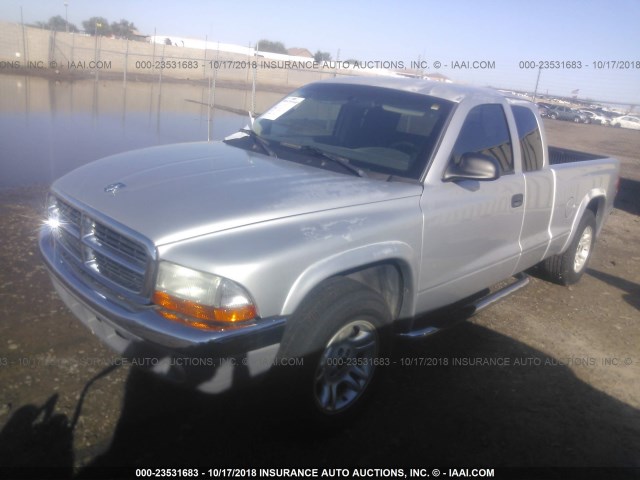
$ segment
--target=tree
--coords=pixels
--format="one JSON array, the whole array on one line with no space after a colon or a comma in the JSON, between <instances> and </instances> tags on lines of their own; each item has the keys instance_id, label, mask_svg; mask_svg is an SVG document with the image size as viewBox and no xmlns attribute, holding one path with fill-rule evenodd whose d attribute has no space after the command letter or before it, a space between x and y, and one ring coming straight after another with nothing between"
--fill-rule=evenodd
<instances>
[{"instance_id":1,"label":"tree","mask_svg":"<svg viewBox=\"0 0 640 480\"><path fill-rule=\"evenodd\" d=\"M136 28L134 24L122 18L119 22L113 22L111 25L111 32L117 37L131 39L133 38Z\"/></svg>"},{"instance_id":2,"label":"tree","mask_svg":"<svg viewBox=\"0 0 640 480\"><path fill-rule=\"evenodd\" d=\"M282 42L276 42L264 39L263 39L258 42L257 49L260 51L276 53L287 54L287 50L285 46Z\"/></svg>"},{"instance_id":3,"label":"tree","mask_svg":"<svg viewBox=\"0 0 640 480\"><path fill-rule=\"evenodd\" d=\"M62 16L58 15L50 18L47 22L36 22L35 25L40 28L56 31L67 32L67 22ZM78 32L78 28L73 24L69 23L68 26L68 32Z\"/></svg>"},{"instance_id":4,"label":"tree","mask_svg":"<svg viewBox=\"0 0 640 480\"><path fill-rule=\"evenodd\" d=\"M67 26L67 22L65 20L62 16L58 15L59 16L54 16L50 18L48 22L48 26L49 30L58 31L66 31Z\"/></svg>"},{"instance_id":5,"label":"tree","mask_svg":"<svg viewBox=\"0 0 640 480\"><path fill-rule=\"evenodd\" d=\"M323 52L318 50L314 55L314 60L317 62L332 61L331 54L327 52Z\"/></svg>"},{"instance_id":6,"label":"tree","mask_svg":"<svg viewBox=\"0 0 640 480\"><path fill-rule=\"evenodd\" d=\"M103 17L91 17L90 19L82 22L82 25L86 33L93 35L96 34L106 36L110 35L111 31L109 23L107 19Z\"/></svg>"},{"instance_id":7,"label":"tree","mask_svg":"<svg viewBox=\"0 0 640 480\"><path fill-rule=\"evenodd\" d=\"M168 37L166 37L164 41L165 46L166 45L170 45L169 46L173 45L171 39Z\"/></svg>"}]
</instances>

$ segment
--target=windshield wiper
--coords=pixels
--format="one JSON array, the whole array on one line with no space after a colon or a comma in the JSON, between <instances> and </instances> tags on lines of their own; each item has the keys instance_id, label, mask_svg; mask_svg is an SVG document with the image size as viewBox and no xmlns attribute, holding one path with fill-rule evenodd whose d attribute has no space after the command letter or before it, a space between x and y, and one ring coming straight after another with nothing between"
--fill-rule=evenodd
<instances>
[{"instance_id":1,"label":"windshield wiper","mask_svg":"<svg viewBox=\"0 0 640 480\"><path fill-rule=\"evenodd\" d=\"M360 177L368 177L365 171L351 164L347 158L341 156L324 150L315 146L307 145L301 145L282 142L279 145L300 151L309 152L315 155L339 164L341 166L352 173Z\"/></svg>"},{"instance_id":2,"label":"windshield wiper","mask_svg":"<svg viewBox=\"0 0 640 480\"><path fill-rule=\"evenodd\" d=\"M256 132L249 128L242 128L240 131L249 135L253 139L255 143L259 145L269 156L277 158L276 153L270 148L269 143L257 134Z\"/></svg>"}]
</instances>

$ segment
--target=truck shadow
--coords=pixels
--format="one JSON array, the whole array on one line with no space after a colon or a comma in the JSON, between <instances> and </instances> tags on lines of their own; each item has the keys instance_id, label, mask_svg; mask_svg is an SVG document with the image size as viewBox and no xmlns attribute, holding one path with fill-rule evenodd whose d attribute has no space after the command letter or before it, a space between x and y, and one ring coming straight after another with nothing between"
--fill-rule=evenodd
<instances>
[{"instance_id":1,"label":"truck shadow","mask_svg":"<svg viewBox=\"0 0 640 480\"><path fill-rule=\"evenodd\" d=\"M622 210L635 215L640 215L640 181L622 177L620 179L619 190L614 202L615 208Z\"/></svg>"},{"instance_id":2,"label":"truck shadow","mask_svg":"<svg viewBox=\"0 0 640 480\"><path fill-rule=\"evenodd\" d=\"M109 449L75 474L77 478L92 478L96 472L116 479L124 470L109 470L113 467L164 468L185 467L228 468L295 467L333 468L342 467L404 468L446 466L454 467L547 466L615 466L640 467L640 411L583 383L571 369L587 376L590 369L607 368L600 358L583 357L556 359L524 344L480 326L467 322L423 340L411 342L399 341L392 362L367 408L351 423L341 430L319 431L304 424L287 403L286 387L275 392L273 383L264 383L211 397L175 386L138 369L132 369L127 381L123 406ZM73 477L73 428L81 413L82 397L72 420L55 412L57 399L55 393L40 407L26 404L15 412L0 433L0 472L25 473L11 468L32 467L31 473L44 474L53 466L58 479ZM94 381L110 371L111 367L88 381L83 395Z\"/></svg>"},{"instance_id":3,"label":"truck shadow","mask_svg":"<svg viewBox=\"0 0 640 480\"><path fill-rule=\"evenodd\" d=\"M587 269L588 274L599 280L626 292L622 297L628 304L640 311L640 285L634 282L591 268Z\"/></svg>"},{"instance_id":4,"label":"truck shadow","mask_svg":"<svg viewBox=\"0 0 640 480\"><path fill-rule=\"evenodd\" d=\"M127 465L137 467L198 466L242 468L309 466L322 467L432 466L436 464L462 466L582 466L587 465L640 466L637 454L640 449L640 412L579 380L572 370L605 368L597 358L556 359L493 331L467 322L417 343L400 343L376 395L357 419L342 430L322 433L300 424L286 404L286 389L277 391L268 383L211 397L173 386L135 369L127 380L124 404L109 450L93 460L89 468Z\"/></svg>"}]
</instances>

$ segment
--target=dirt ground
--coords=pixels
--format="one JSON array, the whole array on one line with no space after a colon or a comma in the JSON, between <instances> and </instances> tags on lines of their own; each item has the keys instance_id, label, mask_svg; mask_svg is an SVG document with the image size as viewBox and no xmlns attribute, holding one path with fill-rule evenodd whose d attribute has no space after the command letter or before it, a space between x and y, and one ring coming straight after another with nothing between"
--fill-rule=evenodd
<instances>
[{"instance_id":1,"label":"dirt ground","mask_svg":"<svg viewBox=\"0 0 640 480\"><path fill-rule=\"evenodd\" d=\"M580 283L567 289L533 277L528 287L453 328L416 343L398 342L393 365L366 410L353 424L338 432L319 434L292 427L290 418L272 403L265 386L214 396L205 396L168 385L116 360L69 312L54 293L37 251L36 236L42 217L44 186L0 192L0 462L0 466L60 467L66 474L85 466L189 467L194 465L231 468L277 466L412 468L585 467L640 467L640 132L547 120L548 138L552 145L615 156L622 161L622 181L616 207L599 240L587 274ZM402 366L404 358L422 359L410 366Z\"/></svg>"}]
</instances>

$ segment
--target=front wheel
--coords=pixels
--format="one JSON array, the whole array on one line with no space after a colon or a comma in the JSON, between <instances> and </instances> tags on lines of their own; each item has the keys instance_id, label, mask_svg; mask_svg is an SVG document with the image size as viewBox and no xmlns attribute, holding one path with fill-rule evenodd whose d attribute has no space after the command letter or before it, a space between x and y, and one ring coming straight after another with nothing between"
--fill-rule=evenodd
<instances>
[{"instance_id":1,"label":"front wheel","mask_svg":"<svg viewBox=\"0 0 640 480\"><path fill-rule=\"evenodd\" d=\"M549 258L543 262L542 266L544 271L551 280L562 285L570 285L578 282L586 270L589 261L592 254L595 241L596 223L596 219L594 213L590 210L586 210L578 226L577 232L568 249L564 253Z\"/></svg>"},{"instance_id":2,"label":"front wheel","mask_svg":"<svg viewBox=\"0 0 640 480\"><path fill-rule=\"evenodd\" d=\"M370 393L375 382L389 357L391 339L389 332L391 317L388 307L380 295L359 282L343 277L336 277L326 281L313 291L292 316L282 341L279 354L281 358L302 358L303 367L295 369L280 368L278 379L288 386L291 406L307 417L311 417L325 427L341 423L358 411Z\"/></svg>"}]
</instances>

